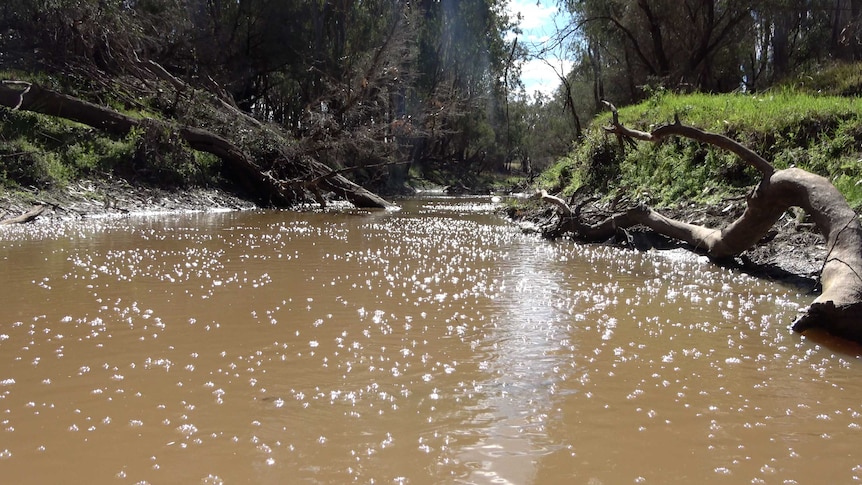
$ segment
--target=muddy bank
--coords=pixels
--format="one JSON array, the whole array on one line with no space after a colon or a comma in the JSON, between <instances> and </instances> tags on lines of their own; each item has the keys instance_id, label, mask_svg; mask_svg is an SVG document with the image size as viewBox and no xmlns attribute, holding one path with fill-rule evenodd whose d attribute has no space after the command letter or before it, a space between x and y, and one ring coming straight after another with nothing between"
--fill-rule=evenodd
<instances>
[{"instance_id":1,"label":"muddy bank","mask_svg":"<svg viewBox=\"0 0 862 485\"><path fill-rule=\"evenodd\" d=\"M223 210L247 210L257 208L255 204L226 191L216 188L196 188L173 190L142 185L133 185L121 179L76 181L63 188L47 190L5 190L0 193L0 222L28 212L35 206L42 205L47 209L36 220L43 222L47 220L72 220L90 217L119 216L138 213Z\"/></svg>"},{"instance_id":2,"label":"muddy bank","mask_svg":"<svg viewBox=\"0 0 862 485\"><path fill-rule=\"evenodd\" d=\"M818 233L801 212L788 211L767 236L751 249L732 259L718 261L714 263L757 277L781 282L796 287L801 291L815 293L819 291L818 279L827 251L824 237ZM685 222L719 228L723 227L738 217L746 208L740 200L720 205L704 205L692 204L680 207L656 209L663 214ZM615 237L602 243L640 251L686 250L698 255L697 249L654 232L644 226L637 226L627 230L619 230ZM527 232L542 233L545 228L552 227L559 216L552 207L509 207L506 211L507 215ZM613 211L621 209L605 202L593 204L584 204L580 215L588 223L595 223L608 217Z\"/></svg>"}]
</instances>

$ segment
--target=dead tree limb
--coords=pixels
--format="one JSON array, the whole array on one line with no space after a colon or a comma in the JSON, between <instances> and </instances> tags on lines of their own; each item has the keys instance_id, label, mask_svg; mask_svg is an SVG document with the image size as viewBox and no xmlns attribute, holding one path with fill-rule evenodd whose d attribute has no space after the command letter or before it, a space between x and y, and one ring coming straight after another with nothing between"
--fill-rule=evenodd
<instances>
[{"instance_id":1,"label":"dead tree limb","mask_svg":"<svg viewBox=\"0 0 862 485\"><path fill-rule=\"evenodd\" d=\"M123 137L134 128L149 125L177 132L193 149L210 153L217 156L234 171L240 173L253 183L261 199L270 200L277 205L291 205L296 195L290 190L290 184L276 178L261 168L258 163L234 143L212 132L191 126L177 125L164 121L152 119L138 119L92 103L44 88L36 84L14 81L3 81L0 85L0 106L34 112L75 121ZM328 178L320 185L347 199L357 207L366 208L387 208L393 205L377 195L355 184L338 173ZM303 169L314 179L332 171L328 166L313 160L303 160L294 162L304 165Z\"/></svg>"},{"instance_id":2,"label":"dead tree limb","mask_svg":"<svg viewBox=\"0 0 862 485\"><path fill-rule=\"evenodd\" d=\"M673 124L662 126L648 133L630 129L620 125L615 108L611 105L614 120L605 130L622 138L656 142L670 136L681 136L713 145L731 151L762 174L761 180L748 196L746 209L741 216L723 228L710 228L668 218L643 205L612 216L596 224L586 224L574 217L561 217L558 233L571 232L585 241L605 241L614 235L617 230L641 224L663 235L682 241L716 259L735 256L752 247L763 238L789 207L799 207L809 214L817 228L826 239L828 253L820 274L822 292L808 307L802 310L792 328L799 333L817 327L835 335L862 343L862 224L841 193L825 178L797 168L777 170L767 161L746 147L726 136L683 125L677 119ZM560 207L560 203L543 198Z\"/></svg>"},{"instance_id":3,"label":"dead tree limb","mask_svg":"<svg viewBox=\"0 0 862 485\"><path fill-rule=\"evenodd\" d=\"M6 219L0 221L0 225L5 225L27 223L32 222L46 211L47 207L43 205L36 205L29 211L25 213L18 216Z\"/></svg>"},{"instance_id":4,"label":"dead tree limb","mask_svg":"<svg viewBox=\"0 0 862 485\"><path fill-rule=\"evenodd\" d=\"M561 198L556 196L550 195L546 190L542 189L542 190L537 191L536 196L543 201L550 204L555 206L562 215L571 217L573 215L573 211L567 203Z\"/></svg>"},{"instance_id":5,"label":"dead tree limb","mask_svg":"<svg viewBox=\"0 0 862 485\"><path fill-rule=\"evenodd\" d=\"M612 125L604 129L609 132L625 138L653 142L658 142L670 136L681 136L713 145L732 152L741 158L744 162L760 171L765 178L770 175L776 170L770 163L755 152L735 141L721 134L706 132L694 127L682 125L677 116L673 124L661 126L651 132L645 132L628 128L619 123L618 112L615 106L607 101L602 102L612 110Z\"/></svg>"}]
</instances>

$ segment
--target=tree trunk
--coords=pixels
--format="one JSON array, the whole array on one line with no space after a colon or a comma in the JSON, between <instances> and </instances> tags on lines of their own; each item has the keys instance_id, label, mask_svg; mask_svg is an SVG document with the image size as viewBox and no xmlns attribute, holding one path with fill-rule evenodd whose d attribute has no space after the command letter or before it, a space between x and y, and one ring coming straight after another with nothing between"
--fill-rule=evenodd
<instances>
[{"instance_id":1,"label":"tree trunk","mask_svg":"<svg viewBox=\"0 0 862 485\"><path fill-rule=\"evenodd\" d=\"M295 202L295 195L298 190L308 190L318 195L321 188L333 191L361 208L388 208L394 205L354 183L315 160L294 161L305 165L303 172L311 174L309 180L279 180L264 170L235 144L217 134L201 129L188 126L175 126L167 122L153 119L138 119L86 101L43 88L35 84L15 81L3 81L0 85L0 106L36 112L75 121L120 136L126 135L134 128L148 125L176 131L193 149L215 154L229 167L252 182L259 197L282 207Z\"/></svg>"},{"instance_id":2,"label":"tree trunk","mask_svg":"<svg viewBox=\"0 0 862 485\"><path fill-rule=\"evenodd\" d=\"M822 293L806 308L802 310L792 329L799 332L817 327L835 335L862 343L862 224L843 196L826 178L795 168L776 170L763 158L740 144L722 135L702 131L679 123L660 127L650 133L629 129L620 125L614 109L614 123L605 129L621 137L657 142L668 136L683 136L735 152L745 162L761 172L763 178L747 198L747 207L742 215L724 228L710 228L670 219L649 208L643 206L612 216L597 224L589 225L579 220L577 213L559 198L542 194L544 200L558 207L563 214L556 232L573 232L578 238L588 241L604 241L613 236L618 229L642 224L661 234L685 242L715 259L735 256L750 248L762 239L788 208L796 206L806 211L825 238L828 250L820 275Z\"/></svg>"},{"instance_id":3,"label":"tree trunk","mask_svg":"<svg viewBox=\"0 0 862 485\"><path fill-rule=\"evenodd\" d=\"M652 44L653 55L658 64L658 74L663 77L668 75L670 71L670 63L664 47L664 43L660 20L655 16L646 0L637 0L638 7L642 10L646 17Z\"/></svg>"},{"instance_id":4,"label":"tree trunk","mask_svg":"<svg viewBox=\"0 0 862 485\"><path fill-rule=\"evenodd\" d=\"M0 225L20 224L24 223L28 223L33 221L45 212L48 208L43 205L35 205L34 208L27 212L18 216L6 219L0 220Z\"/></svg>"}]
</instances>

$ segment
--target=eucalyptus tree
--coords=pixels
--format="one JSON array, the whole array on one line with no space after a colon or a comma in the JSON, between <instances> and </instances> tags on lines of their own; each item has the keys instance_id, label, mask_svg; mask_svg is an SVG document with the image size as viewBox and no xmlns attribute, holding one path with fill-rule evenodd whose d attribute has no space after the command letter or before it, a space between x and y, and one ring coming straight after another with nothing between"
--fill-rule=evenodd
<instances>
[{"instance_id":1,"label":"eucalyptus tree","mask_svg":"<svg viewBox=\"0 0 862 485\"><path fill-rule=\"evenodd\" d=\"M385 137L373 131L374 117L386 110L377 106L378 92L398 79L388 68L404 59L394 40L406 2L287 2L268 0L41 0L29 2L10 0L16 4L0 9L4 66L46 72L50 86L12 82L10 86L31 86L23 91L8 90L12 109L39 109L24 102L40 93L60 99L69 93L84 113L95 113L96 125L120 137L142 132L140 144L161 140L156 132L180 132L170 140L184 140L191 148L221 146L218 155L239 184L251 186L265 202L284 204L299 200L311 192L319 199L318 187L343 178L336 163L329 163L331 174L321 162L332 162L331 154L346 146L364 158L386 158ZM144 118L125 122L135 130L109 130L116 114L105 105L145 110ZM266 194L278 194L277 201L269 200ZM48 108L50 115L64 116ZM45 89L58 87L66 93Z\"/></svg>"},{"instance_id":2,"label":"eucalyptus tree","mask_svg":"<svg viewBox=\"0 0 862 485\"><path fill-rule=\"evenodd\" d=\"M749 46L748 58L742 59L746 77L746 86L752 89L759 89L792 75L803 69L826 62L862 60L862 0L760 0L752 14L754 22L753 38Z\"/></svg>"},{"instance_id":3,"label":"eucalyptus tree","mask_svg":"<svg viewBox=\"0 0 862 485\"><path fill-rule=\"evenodd\" d=\"M569 3L574 27L582 31L591 49L601 57L603 74L612 74L604 84L627 92L626 100L637 98L643 86L658 85L690 90L713 91L725 91L734 89L740 85L742 77L739 67L745 40L752 27L752 3L732 0L615 0L607 1L586 0Z\"/></svg>"},{"instance_id":4,"label":"eucalyptus tree","mask_svg":"<svg viewBox=\"0 0 862 485\"><path fill-rule=\"evenodd\" d=\"M57 71L76 67L91 66L107 71L114 72L140 58L163 55L177 45L184 43L188 25L184 0L5 0L0 7L0 45L6 67Z\"/></svg>"},{"instance_id":5,"label":"eucalyptus tree","mask_svg":"<svg viewBox=\"0 0 862 485\"><path fill-rule=\"evenodd\" d=\"M492 0L439 1L377 0L68 0L6 0L0 8L0 55L4 66L27 65L66 76L64 83L76 75L86 89L99 88L135 106L140 97L115 82L146 78L140 63L156 62L164 75L217 96L232 110L287 131L298 141L291 146L298 156L312 156L334 167L378 165L409 157L438 168L478 171L502 164L508 156L505 117L507 87L518 76L511 60L514 51L504 36L511 26L504 12L504 2ZM148 107L163 109L166 116L178 115L179 87L174 100ZM355 173L367 177L386 176L378 170ZM148 83L131 83L144 90Z\"/></svg>"},{"instance_id":6,"label":"eucalyptus tree","mask_svg":"<svg viewBox=\"0 0 862 485\"><path fill-rule=\"evenodd\" d=\"M423 135L417 142L416 159L425 166L453 169L458 172L474 172L493 167L500 169L511 155L507 150L506 106L506 97L518 74L511 62L517 48L513 40L506 40L505 35L513 26L504 9L506 2L490 0L424 0L418 3L422 14L415 87L411 103Z\"/></svg>"},{"instance_id":7,"label":"eucalyptus tree","mask_svg":"<svg viewBox=\"0 0 862 485\"><path fill-rule=\"evenodd\" d=\"M862 59L862 0L565 0L560 3L571 13L571 22L558 33L559 37L585 46L582 64L590 63L606 97L624 103L642 98L653 88L659 87L687 91L724 92L740 89L761 89L814 64L839 60Z\"/></svg>"}]
</instances>

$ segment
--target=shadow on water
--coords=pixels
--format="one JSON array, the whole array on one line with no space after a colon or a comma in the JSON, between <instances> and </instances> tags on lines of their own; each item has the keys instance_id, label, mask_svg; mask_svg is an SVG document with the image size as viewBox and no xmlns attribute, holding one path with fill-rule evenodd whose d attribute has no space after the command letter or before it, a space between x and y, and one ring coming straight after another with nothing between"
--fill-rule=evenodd
<instances>
[{"instance_id":1,"label":"shadow on water","mask_svg":"<svg viewBox=\"0 0 862 485\"><path fill-rule=\"evenodd\" d=\"M853 359L862 359L862 345L848 340L836 337L820 329L814 329L806 330L803 334L804 338L812 343L823 347L842 356Z\"/></svg>"}]
</instances>

